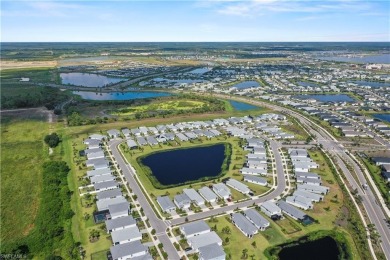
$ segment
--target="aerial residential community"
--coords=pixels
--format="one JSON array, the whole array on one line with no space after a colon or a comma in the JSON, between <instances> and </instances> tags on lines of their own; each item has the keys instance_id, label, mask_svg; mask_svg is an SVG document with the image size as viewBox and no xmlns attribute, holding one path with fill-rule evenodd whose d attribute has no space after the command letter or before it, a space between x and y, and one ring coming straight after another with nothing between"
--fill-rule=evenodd
<instances>
[{"instance_id":1,"label":"aerial residential community","mask_svg":"<svg viewBox=\"0 0 390 260\"><path fill-rule=\"evenodd\" d=\"M389 4L384 1L163 1L108 1L3 1L1 9L1 139L1 259L175 260L302 259L368 259L381 260L390 259L390 58Z\"/></svg>"}]
</instances>

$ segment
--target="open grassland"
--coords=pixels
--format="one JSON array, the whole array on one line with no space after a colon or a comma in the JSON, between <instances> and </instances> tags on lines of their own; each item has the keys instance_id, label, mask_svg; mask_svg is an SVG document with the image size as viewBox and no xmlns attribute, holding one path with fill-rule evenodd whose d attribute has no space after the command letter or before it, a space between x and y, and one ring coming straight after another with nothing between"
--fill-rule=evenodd
<instances>
[{"instance_id":1,"label":"open grassland","mask_svg":"<svg viewBox=\"0 0 390 260\"><path fill-rule=\"evenodd\" d=\"M19 69L30 68L53 68L57 66L57 61L20 61L6 60L2 60L1 63L1 70Z\"/></svg>"},{"instance_id":2,"label":"open grassland","mask_svg":"<svg viewBox=\"0 0 390 260\"><path fill-rule=\"evenodd\" d=\"M118 115L131 115L135 113L152 112L164 111L175 110L177 111L197 109L207 106L207 102L185 99L176 100L157 102L152 102L151 104L131 107L127 107L116 110L111 114Z\"/></svg>"},{"instance_id":3,"label":"open grassland","mask_svg":"<svg viewBox=\"0 0 390 260\"><path fill-rule=\"evenodd\" d=\"M22 118L17 116L2 114L1 131L1 218L1 243L11 243L27 236L34 226L34 222L39 206L39 202L42 178L41 173L41 166L43 162L48 156L48 151L43 142L44 135L47 134L48 128L45 117L37 114L29 118Z\"/></svg>"}]
</instances>

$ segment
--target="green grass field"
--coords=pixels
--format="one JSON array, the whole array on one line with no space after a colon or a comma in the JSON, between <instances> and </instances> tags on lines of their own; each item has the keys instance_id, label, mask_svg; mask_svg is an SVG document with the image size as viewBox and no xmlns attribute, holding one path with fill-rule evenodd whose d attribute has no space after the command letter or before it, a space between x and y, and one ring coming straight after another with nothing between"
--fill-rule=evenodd
<instances>
[{"instance_id":1,"label":"green grass field","mask_svg":"<svg viewBox=\"0 0 390 260\"><path fill-rule=\"evenodd\" d=\"M48 150L43 141L43 137L48 131L48 125L45 121L44 117L37 116L33 118L27 119L11 116L6 116L2 115L1 136L1 214L1 243L14 242L27 236L34 226L34 221L38 210L42 179L41 172L41 165L48 156Z\"/></svg>"},{"instance_id":2,"label":"green grass field","mask_svg":"<svg viewBox=\"0 0 390 260\"><path fill-rule=\"evenodd\" d=\"M162 101L154 102L150 103L152 104L123 108L119 109L112 112L113 115L120 115L122 116L131 115L135 113L145 112L162 111L174 110L177 111L183 111L201 108L207 105L207 102L201 101L192 100L184 99L178 100Z\"/></svg>"}]
</instances>

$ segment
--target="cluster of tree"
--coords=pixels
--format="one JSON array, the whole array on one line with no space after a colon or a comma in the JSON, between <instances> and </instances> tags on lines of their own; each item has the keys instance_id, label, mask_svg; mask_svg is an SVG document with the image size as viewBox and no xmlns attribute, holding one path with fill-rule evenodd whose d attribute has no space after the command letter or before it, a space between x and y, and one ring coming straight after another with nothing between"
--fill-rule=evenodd
<instances>
[{"instance_id":1,"label":"cluster of tree","mask_svg":"<svg viewBox=\"0 0 390 260\"><path fill-rule=\"evenodd\" d=\"M37 107L44 106L52 111L55 107L55 106L63 102L68 98L67 94L63 93L59 89L51 87L38 87L38 86L28 92L22 93L15 95L1 95L1 108L4 109L27 108L28 107Z\"/></svg>"},{"instance_id":2,"label":"cluster of tree","mask_svg":"<svg viewBox=\"0 0 390 260\"><path fill-rule=\"evenodd\" d=\"M58 137L57 133L51 133L53 134L46 135L44 139L45 143L50 147L53 148L57 146L61 141L59 135Z\"/></svg>"},{"instance_id":3,"label":"cluster of tree","mask_svg":"<svg viewBox=\"0 0 390 260\"><path fill-rule=\"evenodd\" d=\"M45 258L50 259L63 259L57 255L59 250L63 254L63 258L74 259L78 257L77 247L74 242L70 229L71 225L71 219L74 214L71 208L70 202L71 198L71 193L68 187L67 176L70 169L64 161L50 161L44 163L42 171L43 179L41 196L39 210L34 224L34 228L28 236L18 242L1 249L1 254L21 254L30 258L37 257L43 259Z\"/></svg>"}]
</instances>

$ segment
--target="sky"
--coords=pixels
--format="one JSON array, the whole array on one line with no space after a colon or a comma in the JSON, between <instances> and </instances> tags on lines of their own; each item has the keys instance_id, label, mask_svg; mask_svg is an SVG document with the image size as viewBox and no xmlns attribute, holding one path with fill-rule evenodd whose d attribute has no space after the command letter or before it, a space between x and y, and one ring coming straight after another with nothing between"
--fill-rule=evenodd
<instances>
[{"instance_id":1,"label":"sky","mask_svg":"<svg viewBox=\"0 0 390 260\"><path fill-rule=\"evenodd\" d=\"M114 1L68 1L46 0L37 1L21 0L1 0L1 42L206 42L299 42L365 41L390 41L390 0L371 1L349 0L249 0L245 1L223 0L200 1L196 0L166 1L154 0L134 1L130 0Z\"/></svg>"}]
</instances>

